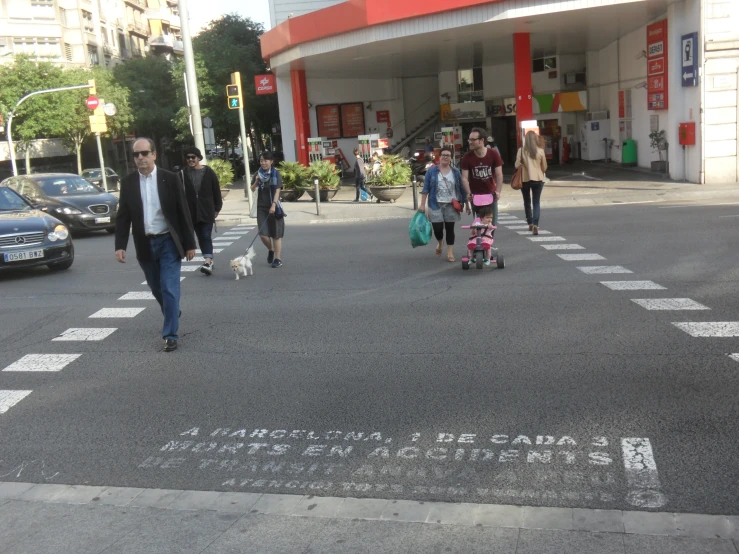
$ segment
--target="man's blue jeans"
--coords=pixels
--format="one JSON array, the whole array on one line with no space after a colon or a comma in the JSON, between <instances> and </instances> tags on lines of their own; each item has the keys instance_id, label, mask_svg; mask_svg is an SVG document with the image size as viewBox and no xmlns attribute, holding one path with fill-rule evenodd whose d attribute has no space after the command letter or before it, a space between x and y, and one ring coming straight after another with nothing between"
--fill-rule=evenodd
<instances>
[{"instance_id":1,"label":"man's blue jeans","mask_svg":"<svg viewBox=\"0 0 739 554\"><path fill-rule=\"evenodd\" d=\"M148 284L164 315L164 322L162 334L164 339L178 339L180 288L181 266L181 258L171 235L167 234L149 238L150 260L146 261L138 261L143 270Z\"/></svg>"},{"instance_id":2,"label":"man's blue jeans","mask_svg":"<svg viewBox=\"0 0 739 554\"><path fill-rule=\"evenodd\" d=\"M213 249L212 238L213 222L209 223L199 222L194 225L194 230L197 237L201 252L204 258L213 258Z\"/></svg>"}]
</instances>

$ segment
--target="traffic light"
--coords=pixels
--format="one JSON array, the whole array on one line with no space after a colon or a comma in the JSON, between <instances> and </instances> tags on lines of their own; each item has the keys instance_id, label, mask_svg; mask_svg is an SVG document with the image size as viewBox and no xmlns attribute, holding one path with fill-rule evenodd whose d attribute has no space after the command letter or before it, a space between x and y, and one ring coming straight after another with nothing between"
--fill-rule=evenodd
<instances>
[{"instance_id":1,"label":"traffic light","mask_svg":"<svg viewBox=\"0 0 739 554\"><path fill-rule=\"evenodd\" d=\"M89 91L89 95L91 96L95 96L96 94L96 84L94 79L90 79L89 81L88 79Z\"/></svg>"},{"instance_id":2,"label":"traffic light","mask_svg":"<svg viewBox=\"0 0 739 554\"><path fill-rule=\"evenodd\" d=\"M228 109L238 109L242 107L242 99L241 88L240 84L232 84L226 86L227 92Z\"/></svg>"}]
</instances>

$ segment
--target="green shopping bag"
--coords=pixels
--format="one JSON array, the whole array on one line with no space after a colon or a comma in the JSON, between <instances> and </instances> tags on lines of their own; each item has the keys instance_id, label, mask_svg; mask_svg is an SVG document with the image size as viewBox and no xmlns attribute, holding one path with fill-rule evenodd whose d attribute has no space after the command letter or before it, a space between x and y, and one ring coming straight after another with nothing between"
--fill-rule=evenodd
<instances>
[{"instance_id":1,"label":"green shopping bag","mask_svg":"<svg viewBox=\"0 0 739 554\"><path fill-rule=\"evenodd\" d=\"M425 213L417 212L416 213L411 220L409 227L409 234L411 241L412 247L422 246L428 244L432 235L432 226Z\"/></svg>"}]
</instances>

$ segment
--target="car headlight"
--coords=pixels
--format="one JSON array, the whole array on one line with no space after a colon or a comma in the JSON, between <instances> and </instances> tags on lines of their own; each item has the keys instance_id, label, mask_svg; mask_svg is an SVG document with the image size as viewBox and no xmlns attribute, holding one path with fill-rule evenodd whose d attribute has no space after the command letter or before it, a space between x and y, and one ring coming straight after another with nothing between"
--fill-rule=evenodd
<instances>
[{"instance_id":1,"label":"car headlight","mask_svg":"<svg viewBox=\"0 0 739 554\"><path fill-rule=\"evenodd\" d=\"M75 208L65 207L63 208L57 208L54 210L58 213L63 213L67 215L78 215L82 213L81 211Z\"/></svg>"},{"instance_id":2,"label":"car headlight","mask_svg":"<svg viewBox=\"0 0 739 554\"><path fill-rule=\"evenodd\" d=\"M48 239L53 242L60 240L66 240L69 236L69 232L66 226L62 225L57 225L54 229L54 231L48 234Z\"/></svg>"}]
</instances>

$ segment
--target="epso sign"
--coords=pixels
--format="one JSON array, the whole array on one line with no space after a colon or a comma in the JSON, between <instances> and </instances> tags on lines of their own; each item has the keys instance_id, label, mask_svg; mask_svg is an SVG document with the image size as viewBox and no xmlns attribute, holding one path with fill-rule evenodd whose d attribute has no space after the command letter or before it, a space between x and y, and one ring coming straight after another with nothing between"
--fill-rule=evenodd
<instances>
[{"instance_id":1,"label":"epso sign","mask_svg":"<svg viewBox=\"0 0 739 554\"><path fill-rule=\"evenodd\" d=\"M504 98L506 99L495 100L487 103L487 115L491 117L497 117L516 116L516 98Z\"/></svg>"},{"instance_id":2,"label":"epso sign","mask_svg":"<svg viewBox=\"0 0 739 554\"><path fill-rule=\"evenodd\" d=\"M277 92L276 87L275 76L271 74L267 74L263 75L256 75L254 79L255 79L255 87L257 95L262 95L273 94Z\"/></svg>"}]
</instances>

